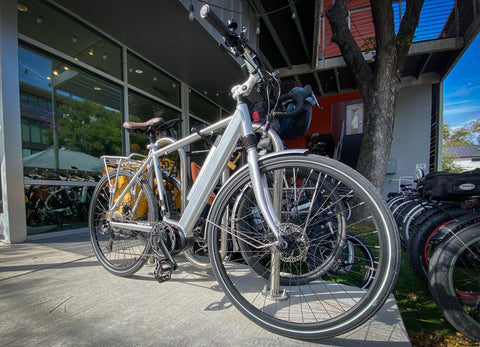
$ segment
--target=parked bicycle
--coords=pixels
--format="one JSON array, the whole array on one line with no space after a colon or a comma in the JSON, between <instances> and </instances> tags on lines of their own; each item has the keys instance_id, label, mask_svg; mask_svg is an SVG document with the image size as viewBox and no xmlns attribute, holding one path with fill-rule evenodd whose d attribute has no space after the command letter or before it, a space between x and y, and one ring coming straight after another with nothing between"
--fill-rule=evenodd
<instances>
[{"instance_id":1,"label":"parked bicycle","mask_svg":"<svg viewBox=\"0 0 480 347\"><path fill-rule=\"evenodd\" d=\"M409 262L413 273L421 284L430 290L439 309L450 324L460 332L473 340L480 341L480 215L478 208L480 201L480 170L473 170L462 173L434 172L416 181L417 185L415 189L403 186L400 193L391 194L389 203L401 234L400 236L406 244Z\"/></svg>"},{"instance_id":2,"label":"parked bicycle","mask_svg":"<svg viewBox=\"0 0 480 347\"><path fill-rule=\"evenodd\" d=\"M137 161L136 157L102 156L108 169L95 190L90 208L89 221L90 235L95 253L100 262L108 271L121 276L129 275L140 269L151 255L156 256L155 276L160 282L170 279L177 266L174 256L180 252L189 249L195 241L194 230L212 193L217 191L204 223L204 233L207 237L209 262L216 277L229 299L245 316L266 329L285 336L304 339L319 339L344 333L353 329L372 317L382 306L394 287L399 268L399 240L394 221L385 203L372 185L356 171L332 159L308 153L304 150L286 150L263 154L268 146L270 125L273 120L300 117L311 110L304 101L313 94L309 86L282 95L276 76L265 70L258 56L246 40L246 28L237 35L235 23L229 23L228 28L205 4L200 13L224 38L227 49L244 60L249 73L248 79L231 90L237 106L233 115L178 140L164 137L156 139L154 133L165 122L159 117L144 123L127 123L128 129L142 132L151 139L147 157ZM221 133L215 140L194 184L188 188L187 162L184 148L206 135ZM253 89L261 89L270 105L259 141L254 131L245 99ZM247 163L238 169L215 190L229 160L239 145L243 150ZM180 159L180 172L173 185L169 187L169 171L161 168L161 159L176 152ZM176 204L175 191L180 194L180 207Z\"/></svg>"}]
</instances>

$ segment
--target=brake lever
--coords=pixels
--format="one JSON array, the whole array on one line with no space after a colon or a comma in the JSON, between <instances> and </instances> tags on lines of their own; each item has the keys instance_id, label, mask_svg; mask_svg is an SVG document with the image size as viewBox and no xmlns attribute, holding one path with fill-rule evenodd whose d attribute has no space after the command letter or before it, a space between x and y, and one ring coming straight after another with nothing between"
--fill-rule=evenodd
<instances>
[{"instance_id":1,"label":"brake lever","mask_svg":"<svg viewBox=\"0 0 480 347\"><path fill-rule=\"evenodd\" d=\"M318 109L322 110L324 109L323 107L319 105L318 101L313 91L312 92L312 98L314 102L314 107L315 105Z\"/></svg>"}]
</instances>

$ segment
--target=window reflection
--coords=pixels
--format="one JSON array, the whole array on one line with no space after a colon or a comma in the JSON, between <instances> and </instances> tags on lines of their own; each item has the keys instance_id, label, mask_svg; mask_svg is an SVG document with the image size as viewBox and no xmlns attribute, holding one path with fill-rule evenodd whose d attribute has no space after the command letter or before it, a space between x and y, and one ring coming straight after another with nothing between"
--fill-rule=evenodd
<instances>
[{"instance_id":1,"label":"window reflection","mask_svg":"<svg viewBox=\"0 0 480 347\"><path fill-rule=\"evenodd\" d=\"M83 227L87 226L88 209L94 187L85 185L81 186L65 185L61 186L41 184L34 184L30 185L25 185L25 202L26 208L27 230L28 235L41 233L49 231L62 230Z\"/></svg>"},{"instance_id":2,"label":"window reflection","mask_svg":"<svg viewBox=\"0 0 480 347\"><path fill-rule=\"evenodd\" d=\"M180 106L180 83L146 62L129 52L127 57L128 67L128 83L169 103L176 106Z\"/></svg>"},{"instance_id":3,"label":"window reflection","mask_svg":"<svg viewBox=\"0 0 480 347\"><path fill-rule=\"evenodd\" d=\"M203 140L200 140L195 142L190 145L190 160L195 162L200 165L204 162L208 151L210 149L210 145ZM203 122L193 117L190 117L189 120L190 125L190 129L199 129L207 125Z\"/></svg>"},{"instance_id":4,"label":"window reflection","mask_svg":"<svg viewBox=\"0 0 480 347\"><path fill-rule=\"evenodd\" d=\"M21 114L23 159L25 180L25 199L27 215L27 233L32 234L41 232L86 226L89 197L97 179L102 174L103 163L99 156L106 154L122 155L121 120L121 88L62 62L25 47L19 47L20 110Z\"/></svg>"},{"instance_id":5,"label":"window reflection","mask_svg":"<svg viewBox=\"0 0 480 347\"><path fill-rule=\"evenodd\" d=\"M23 152L26 157L51 148L55 151L53 161L47 165L56 170L70 170L69 160L61 161L59 154L60 150L66 150L83 153L97 158L104 154L121 154L122 143L121 136L121 117L120 113L121 97L121 88L84 72L77 70L65 63L50 58L20 46L19 50L21 109Z\"/></svg>"},{"instance_id":6,"label":"window reflection","mask_svg":"<svg viewBox=\"0 0 480 347\"><path fill-rule=\"evenodd\" d=\"M215 121L219 120L219 108L215 105L194 91L190 91L189 96L189 110L191 114L203 119L210 123L214 123Z\"/></svg>"},{"instance_id":7,"label":"window reflection","mask_svg":"<svg viewBox=\"0 0 480 347\"><path fill-rule=\"evenodd\" d=\"M83 62L115 77L121 79L121 47L105 37L88 28L64 13L57 10L43 1L33 0L20 0L19 5L23 6L24 11L18 11L18 32L42 43L54 48L72 57L76 60Z\"/></svg>"},{"instance_id":8,"label":"window reflection","mask_svg":"<svg viewBox=\"0 0 480 347\"><path fill-rule=\"evenodd\" d=\"M181 114L177 111L132 91L129 91L129 120L136 122L144 122L155 117L160 117L166 120L181 118ZM147 154L147 141L145 137L135 134L130 134L130 151L134 153ZM178 135L181 134L181 123L177 123L176 136L178 139Z\"/></svg>"}]
</instances>

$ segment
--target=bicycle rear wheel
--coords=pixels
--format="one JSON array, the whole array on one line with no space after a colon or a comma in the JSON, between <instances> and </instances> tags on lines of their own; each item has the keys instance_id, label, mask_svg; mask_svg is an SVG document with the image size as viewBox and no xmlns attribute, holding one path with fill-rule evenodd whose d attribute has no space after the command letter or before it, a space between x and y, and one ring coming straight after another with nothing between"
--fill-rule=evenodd
<instances>
[{"instance_id":1,"label":"bicycle rear wheel","mask_svg":"<svg viewBox=\"0 0 480 347\"><path fill-rule=\"evenodd\" d=\"M112 273L119 276L125 276L133 274L145 264L151 249L149 238L150 234L133 230L111 227L107 219L112 213L112 220L119 222L148 223L153 226L159 220L158 209L152 189L143 179L137 179L114 211L109 208L118 199L122 191L133 178L135 172L127 169L119 169L118 174L117 172L110 174L110 181L106 174L101 178L93 194L89 212L89 225L90 237L96 257L105 268ZM110 190L115 187L115 191Z\"/></svg>"},{"instance_id":2,"label":"bicycle rear wheel","mask_svg":"<svg viewBox=\"0 0 480 347\"><path fill-rule=\"evenodd\" d=\"M306 339L318 339L342 334L362 324L381 308L395 284L399 268L400 248L396 226L386 204L368 181L352 169L334 160L316 155L291 155L273 156L259 161L260 172L277 208L282 223L279 228L289 245L286 249L280 249L275 243L275 238L267 226L252 192L252 182L246 169L239 172L222 188L211 208L207 224L210 257L214 273L228 296L237 308L250 319L268 330L290 337ZM356 266L355 261L361 261L369 266Z\"/></svg>"}]
</instances>

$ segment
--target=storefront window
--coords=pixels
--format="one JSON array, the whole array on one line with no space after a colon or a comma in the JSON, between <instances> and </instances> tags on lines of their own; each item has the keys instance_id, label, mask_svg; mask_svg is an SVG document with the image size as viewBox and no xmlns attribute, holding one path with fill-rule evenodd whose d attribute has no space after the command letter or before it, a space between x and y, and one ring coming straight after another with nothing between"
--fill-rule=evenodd
<instances>
[{"instance_id":1,"label":"storefront window","mask_svg":"<svg viewBox=\"0 0 480 347\"><path fill-rule=\"evenodd\" d=\"M132 91L129 91L129 120L136 122L143 122L155 117L160 117L166 120L181 118L181 113L175 110ZM143 136L135 134L130 134L130 151L134 153L147 154L147 139ZM175 137L178 137L181 132L181 121L177 125L175 133Z\"/></svg>"},{"instance_id":2,"label":"storefront window","mask_svg":"<svg viewBox=\"0 0 480 347\"><path fill-rule=\"evenodd\" d=\"M76 60L83 62L119 79L122 79L121 60L121 47L110 40L85 26L71 17L49 5L46 1L30 0L19 0L19 6L22 10L18 13L18 29L19 33L24 35L70 56Z\"/></svg>"},{"instance_id":3,"label":"storefront window","mask_svg":"<svg viewBox=\"0 0 480 347\"><path fill-rule=\"evenodd\" d=\"M127 56L128 68L128 83L175 106L180 106L180 83L176 80L170 77L161 71L129 52Z\"/></svg>"},{"instance_id":4,"label":"storefront window","mask_svg":"<svg viewBox=\"0 0 480 347\"><path fill-rule=\"evenodd\" d=\"M211 146L204 140L200 140L195 142L190 145L190 157L189 155L190 160L195 162L200 165L203 163L206 157ZM207 125L203 122L190 116L189 121L190 125L190 129L199 129ZM209 140L214 140L213 138Z\"/></svg>"},{"instance_id":5,"label":"storefront window","mask_svg":"<svg viewBox=\"0 0 480 347\"><path fill-rule=\"evenodd\" d=\"M46 231L68 229L86 225L89 196L98 177L102 174L103 162L99 157L105 154L122 155L121 118L121 88L113 84L58 60L24 47L19 47L19 65L20 101L24 174L26 179L25 192L27 215L27 230L29 234Z\"/></svg>"},{"instance_id":6,"label":"storefront window","mask_svg":"<svg viewBox=\"0 0 480 347\"><path fill-rule=\"evenodd\" d=\"M210 123L213 123L219 120L219 108L215 105L194 91L190 91L189 96L189 110L191 114L202 119Z\"/></svg>"}]
</instances>

